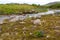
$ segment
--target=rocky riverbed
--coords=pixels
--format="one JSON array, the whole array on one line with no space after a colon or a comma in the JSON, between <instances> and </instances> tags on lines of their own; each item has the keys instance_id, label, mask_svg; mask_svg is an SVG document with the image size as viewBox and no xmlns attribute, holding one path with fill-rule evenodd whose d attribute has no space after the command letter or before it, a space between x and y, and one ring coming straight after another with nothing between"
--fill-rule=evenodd
<instances>
[{"instance_id":1,"label":"rocky riverbed","mask_svg":"<svg viewBox=\"0 0 60 40\"><path fill-rule=\"evenodd\" d=\"M60 16L50 15L44 15L39 18L35 18L31 17L33 18L29 17L23 20L20 20L12 22L8 22L8 20L6 20L6 23L2 24L0 24L0 40L56 40L54 39L59 40L60 40ZM12 15L11 17L13 17Z\"/></svg>"}]
</instances>

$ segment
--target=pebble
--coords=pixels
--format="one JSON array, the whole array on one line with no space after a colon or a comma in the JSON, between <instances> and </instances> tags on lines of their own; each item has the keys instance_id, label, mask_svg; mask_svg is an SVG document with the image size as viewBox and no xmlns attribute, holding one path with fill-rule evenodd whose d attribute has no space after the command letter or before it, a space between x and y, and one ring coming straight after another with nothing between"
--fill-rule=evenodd
<instances>
[{"instance_id":1,"label":"pebble","mask_svg":"<svg viewBox=\"0 0 60 40\"><path fill-rule=\"evenodd\" d=\"M47 35L46 38L49 38L50 36L51 35Z\"/></svg>"},{"instance_id":2,"label":"pebble","mask_svg":"<svg viewBox=\"0 0 60 40\"><path fill-rule=\"evenodd\" d=\"M18 28L15 28L16 31Z\"/></svg>"},{"instance_id":3,"label":"pebble","mask_svg":"<svg viewBox=\"0 0 60 40\"><path fill-rule=\"evenodd\" d=\"M32 16L29 16L30 19Z\"/></svg>"},{"instance_id":4,"label":"pebble","mask_svg":"<svg viewBox=\"0 0 60 40\"><path fill-rule=\"evenodd\" d=\"M4 33L0 36L4 37L5 36L9 36L9 33Z\"/></svg>"},{"instance_id":5,"label":"pebble","mask_svg":"<svg viewBox=\"0 0 60 40\"><path fill-rule=\"evenodd\" d=\"M30 35L34 34L30 32Z\"/></svg>"},{"instance_id":6,"label":"pebble","mask_svg":"<svg viewBox=\"0 0 60 40\"><path fill-rule=\"evenodd\" d=\"M22 23L22 24L26 22L20 22L18 23Z\"/></svg>"},{"instance_id":7,"label":"pebble","mask_svg":"<svg viewBox=\"0 0 60 40\"><path fill-rule=\"evenodd\" d=\"M23 33L25 35L26 35L24 30Z\"/></svg>"},{"instance_id":8,"label":"pebble","mask_svg":"<svg viewBox=\"0 0 60 40\"><path fill-rule=\"evenodd\" d=\"M26 30L28 28L24 27L23 30Z\"/></svg>"},{"instance_id":9,"label":"pebble","mask_svg":"<svg viewBox=\"0 0 60 40\"><path fill-rule=\"evenodd\" d=\"M32 27L36 27L38 26L34 26Z\"/></svg>"}]
</instances>

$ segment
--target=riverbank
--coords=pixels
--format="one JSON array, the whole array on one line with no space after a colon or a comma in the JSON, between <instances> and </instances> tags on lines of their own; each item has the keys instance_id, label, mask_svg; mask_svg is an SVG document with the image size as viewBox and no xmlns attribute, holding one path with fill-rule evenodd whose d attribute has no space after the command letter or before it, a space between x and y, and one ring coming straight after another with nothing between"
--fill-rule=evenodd
<instances>
[{"instance_id":1,"label":"riverbank","mask_svg":"<svg viewBox=\"0 0 60 40\"><path fill-rule=\"evenodd\" d=\"M41 18L37 18L37 19L36 18L27 18L27 19L25 19L25 20L21 21L20 20L15 22L8 22L8 21L6 21L8 23L0 24L0 39L4 39L4 40L17 40L18 38L19 40L25 40L26 39L26 40L37 40L38 39L38 40L50 40L53 39L54 40L54 39L60 40L60 36L59 35L60 35L60 16L57 15L57 16L53 16L53 15L44 15L44 16L42 16ZM39 33L44 32L42 34ZM41 35L43 35L41 36ZM9 36L7 37L7 36ZM2 29L2 30L1 29ZM40 34L40 35L39 34ZM39 36L38 35L39 35Z\"/></svg>"},{"instance_id":2,"label":"riverbank","mask_svg":"<svg viewBox=\"0 0 60 40\"><path fill-rule=\"evenodd\" d=\"M19 14L32 14L36 13L43 12L47 11L47 8L43 6L41 6L34 4L35 5L31 4L33 5L27 4L0 4L0 15L6 15Z\"/></svg>"}]
</instances>

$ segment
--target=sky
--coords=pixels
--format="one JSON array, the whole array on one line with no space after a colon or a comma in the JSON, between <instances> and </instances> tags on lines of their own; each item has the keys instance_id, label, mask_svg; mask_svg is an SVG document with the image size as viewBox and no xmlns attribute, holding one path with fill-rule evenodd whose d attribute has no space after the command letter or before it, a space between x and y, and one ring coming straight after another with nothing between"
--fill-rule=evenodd
<instances>
[{"instance_id":1,"label":"sky","mask_svg":"<svg viewBox=\"0 0 60 40\"><path fill-rule=\"evenodd\" d=\"M0 0L0 4L4 3L2 4L9 3L23 3L34 4L38 4L42 5L52 2L60 1L60 0Z\"/></svg>"}]
</instances>

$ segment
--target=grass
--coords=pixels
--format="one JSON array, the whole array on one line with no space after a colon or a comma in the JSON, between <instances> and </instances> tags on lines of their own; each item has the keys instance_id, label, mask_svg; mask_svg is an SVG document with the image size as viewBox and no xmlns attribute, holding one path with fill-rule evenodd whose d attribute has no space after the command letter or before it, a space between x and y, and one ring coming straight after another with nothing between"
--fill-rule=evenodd
<instances>
[{"instance_id":1,"label":"grass","mask_svg":"<svg viewBox=\"0 0 60 40\"><path fill-rule=\"evenodd\" d=\"M44 12L47 11L47 9L45 9L45 7L43 7L43 8L41 7L40 6L38 7L38 6L29 5L29 4L0 4L0 15L5 14L5 15L10 15L10 14L27 14L27 13L37 13L37 12ZM34 12L31 11L34 10ZM42 9L41 8L42 8ZM43 9L43 10L42 10Z\"/></svg>"}]
</instances>

